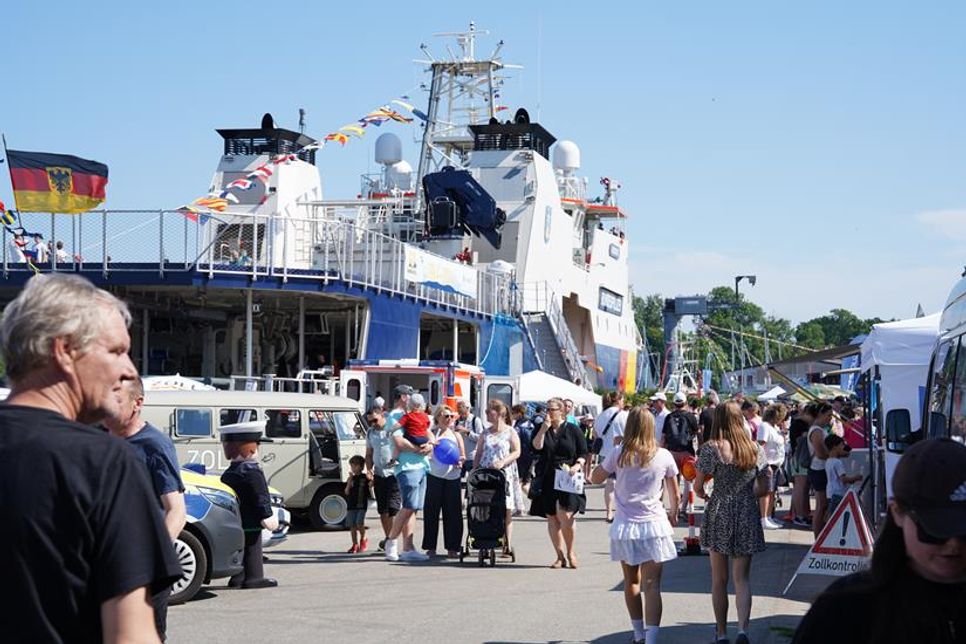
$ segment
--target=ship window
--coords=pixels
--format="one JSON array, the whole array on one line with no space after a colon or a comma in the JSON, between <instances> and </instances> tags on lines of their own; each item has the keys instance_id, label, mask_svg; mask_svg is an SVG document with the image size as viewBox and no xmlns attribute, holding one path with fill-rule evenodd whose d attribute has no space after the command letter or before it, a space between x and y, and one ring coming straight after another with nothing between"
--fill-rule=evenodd
<instances>
[{"instance_id":1,"label":"ship window","mask_svg":"<svg viewBox=\"0 0 966 644\"><path fill-rule=\"evenodd\" d=\"M265 431L266 436L270 438L297 438L301 436L301 415L299 410L266 410L266 414L268 418Z\"/></svg>"},{"instance_id":2,"label":"ship window","mask_svg":"<svg viewBox=\"0 0 966 644\"><path fill-rule=\"evenodd\" d=\"M608 252L610 257L616 260L620 258L620 246L616 244L610 244L608 248Z\"/></svg>"},{"instance_id":3,"label":"ship window","mask_svg":"<svg viewBox=\"0 0 966 644\"><path fill-rule=\"evenodd\" d=\"M211 411L208 409L175 409L175 433L178 436L195 437L206 437L211 435Z\"/></svg>"},{"instance_id":4,"label":"ship window","mask_svg":"<svg viewBox=\"0 0 966 644\"><path fill-rule=\"evenodd\" d=\"M605 312L620 316L622 314L623 302L623 296L611 290L601 287L599 293L599 309Z\"/></svg>"}]
</instances>

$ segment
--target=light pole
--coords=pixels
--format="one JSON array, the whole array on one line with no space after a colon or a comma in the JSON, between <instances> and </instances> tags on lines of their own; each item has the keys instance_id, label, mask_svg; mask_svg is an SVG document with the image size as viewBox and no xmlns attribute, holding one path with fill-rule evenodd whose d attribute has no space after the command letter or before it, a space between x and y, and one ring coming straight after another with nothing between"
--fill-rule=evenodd
<instances>
[{"instance_id":1,"label":"light pole","mask_svg":"<svg viewBox=\"0 0 966 644\"><path fill-rule=\"evenodd\" d=\"M739 276L735 276L734 280L735 282L735 287L736 305L738 304L739 298L739 283L745 279L749 282L751 286L756 286L757 277L754 275L741 275Z\"/></svg>"}]
</instances>

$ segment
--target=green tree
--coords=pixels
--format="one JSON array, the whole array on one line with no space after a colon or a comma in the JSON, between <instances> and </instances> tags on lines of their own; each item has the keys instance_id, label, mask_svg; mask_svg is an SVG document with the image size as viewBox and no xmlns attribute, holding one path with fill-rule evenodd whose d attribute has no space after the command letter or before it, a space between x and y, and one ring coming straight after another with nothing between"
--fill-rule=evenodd
<instances>
[{"instance_id":1,"label":"green tree","mask_svg":"<svg viewBox=\"0 0 966 644\"><path fill-rule=\"evenodd\" d=\"M853 313L844 309L838 308L831 310L829 314L814 318L798 325L795 331L795 335L802 344L816 348L827 346L838 346L847 344L855 337L869 332L873 324L882 322L881 318L861 319ZM816 329L820 329L820 334Z\"/></svg>"},{"instance_id":2,"label":"green tree","mask_svg":"<svg viewBox=\"0 0 966 644\"><path fill-rule=\"evenodd\" d=\"M795 331L796 342L802 345L815 349L819 349L826 346L824 330L821 324L814 321L803 322L796 326Z\"/></svg>"},{"instance_id":3,"label":"green tree","mask_svg":"<svg viewBox=\"0 0 966 644\"><path fill-rule=\"evenodd\" d=\"M663 332L663 316L664 298L659 294L652 294L643 298L634 295L633 304L636 325L646 339L649 350L661 356L664 356L665 346Z\"/></svg>"}]
</instances>

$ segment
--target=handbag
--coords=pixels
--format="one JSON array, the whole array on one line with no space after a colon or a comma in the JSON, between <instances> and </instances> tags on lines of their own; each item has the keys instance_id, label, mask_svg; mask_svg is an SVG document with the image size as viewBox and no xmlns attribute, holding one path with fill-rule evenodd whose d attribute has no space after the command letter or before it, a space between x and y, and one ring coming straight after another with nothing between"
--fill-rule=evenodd
<instances>
[{"instance_id":1,"label":"handbag","mask_svg":"<svg viewBox=\"0 0 966 644\"><path fill-rule=\"evenodd\" d=\"M765 497L771 494L774 477L774 473L769 465L763 468L759 468L754 481L753 492L757 498Z\"/></svg>"},{"instance_id":2,"label":"handbag","mask_svg":"<svg viewBox=\"0 0 966 644\"><path fill-rule=\"evenodd\" d=\"M543 483L541 476L535 476L530 482L527 496L529 500L534 500L541 496Z\"/></svg>"},{"instance_id":3,"label":"handbag","mask_svg":"<svg viewBox=\"0 0 966 644\"><path fill-rule=\"evenodd\" d=\"M594 454L600 454L603 447L603 439L607 434L613 422L620 411L616 411L606 425L600 437L596 437L590 442L589 451Z\"/></svg>"}]
</instances>

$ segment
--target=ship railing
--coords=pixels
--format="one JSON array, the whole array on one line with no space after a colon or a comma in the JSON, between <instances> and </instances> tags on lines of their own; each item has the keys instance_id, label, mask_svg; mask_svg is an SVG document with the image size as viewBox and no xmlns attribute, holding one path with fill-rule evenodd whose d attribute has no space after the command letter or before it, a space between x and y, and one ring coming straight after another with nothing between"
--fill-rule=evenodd
<instances>
[{"instance_id":1,"label":"ship railing","mask_svg":"<svg viewBox=\"0 0 966 644\"><path fill-rule=\"evenodd\" d=\"M106 275L111 272L143 271L146 264L160 273L192 271L203 242L200 225L177 210L96 210L74 215L33 212L19 212L17 221L3 227L2 264L4 274L17 273L99 271ZM39 233L49 249L48 261L38 261L33 252L33 235ZM22 231L26 238L26 255L16 249L15 235ZM56 242L62 242L59 254Z\"/></svg>"},{"instance_id":2,"label":"ship railing","mask_svg":"<svg viewBox=\"0 0 966 644\"><path fill-rule=\"evenodd\" d=\"M234 375L230 376L230 389L234 391L260 391L294 393L309 393L335 396L340 395L340 380L332 377L331 371L326 373L315 371L303 370L294 377L282 377L275 374L265 374L261 376L252 376Z\"/></svg>"},{"instance_id":3,"label":"ship railing","mask_svg":"<svg viewBox=\"0 0 966 644\"><path fill-rule=\"evenodd\" d=\"M341 217L314 216L326 212L300 206L272 215L227 212L186 214L176 210L97 210L75 215L21 212L16 222L3 227L0 254L4 276L13 273L64 272L101 273L105 278L112 273L155 272L162 278L168 273L200 273L211 278L217 275L246 276L254 280L269 277L342 283L355 287L413 299L470 314L494 315L514 312L515 292L509 277L486 272L434 254L381 231L370 219L358 223ZM406 260L420 253L441 272L457 279L463 287L446 289L427 284L427 274L407 269ZM27 252L33 249L33 235L38 232L51 249L49 261L35 261L15 247L15 232L25 232ZM57 261L55 241L63 242L62 261Z\"/></svg>"},{"instance_id":4,"label":"ship railing","mask_svg":"<svg viewBox=\"0 0 966 644\"><path fill-rule=\"evenodd\" d=\"M579 201L585 201L587 192L587 179L583 177L557 175L557 183L559 195L561 199L569 199Z\"/></svg>"}]
</instances>

